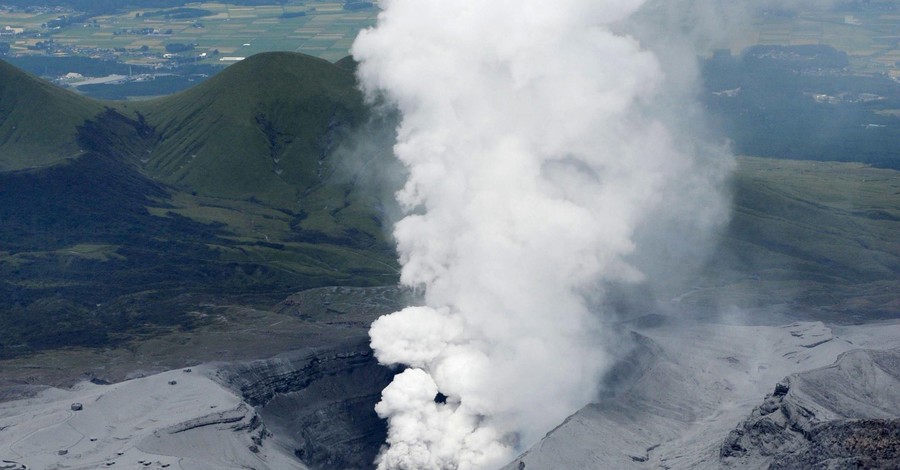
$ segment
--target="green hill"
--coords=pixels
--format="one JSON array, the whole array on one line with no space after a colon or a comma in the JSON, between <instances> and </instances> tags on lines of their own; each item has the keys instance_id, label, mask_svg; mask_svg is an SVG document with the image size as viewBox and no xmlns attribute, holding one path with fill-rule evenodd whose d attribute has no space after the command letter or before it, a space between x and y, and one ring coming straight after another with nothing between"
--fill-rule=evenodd
<instances>
[{"instance_id":1,"label":"green hill","mask_svg":"<svg viewBox=\"0 0 900 470\"><path fill-rule=\"evenodd\" d=\"M0 171L5 171L46 166L77 155L80 151L76 139L76 127L104 109L101 104L60 88L30 75L0 60Z\"/></svg>"},{"instance_id":2,"label":"green hill","mask_svg":"<svg viewBox=\"0 0 900 470\"><path fill-rule=\"evenodd\" d=\"M376 202L354 190L349 165L334 152L350 131L366 121L367 115L352 72L321 59L295 53L276 52L256 55L229 67L226 71L183 93L148 102L130 105L155 129L159 143L142 160L144 169L159 180L196 195L233 200L252 201L302 214L292 222L304 232L295 235L306 241L345 240L351 243L362 242L383 229L370 213Z\"/></svg>"},{"instance_id":3,"label":"green hill","mask_svg":"<svg viewBox=\"0 0 900 470\"><path fill-rule=\"evenodd\" d=\"M356 184L369 159L347 150L347 137L370 122L351 73L327 62L298 54L272 53L250 58L186 93L147 102L101 103L80 98L27 75L10 70L4 93L66 112L57 119L40 119L41 112L19 102L9 108L18 130L42 151L41 167L11 151L0 153L0 236L0 357L71 345L100 346L175 328L188 328L207 322L214 305L242 305L267 308L300 289L330 285L365 286L396 283L395 251L386 239L378 188ZM23 138L0 149L27 149ZM391 152L375 152L376 158L388 158Z\"/></svg>"},{"instance_id":4,"label":"green hill","mask_svg":"<svg viewBox=\"0 0 900 470\"><path fill-rule=\"evenodd\" d=\"M295 204L304 191L321 182L323 169L339 137L364 116L361 96L356 89L353 75L324 60L293 53L268 53L251 57L230 67L226 71L185 92L146 103L139 103L137 108L157 130L161 142L150 155L146 167L149 172L163 181L211 196L238 198L255 198L276 204Z\"/></svg>"}]
</instances>

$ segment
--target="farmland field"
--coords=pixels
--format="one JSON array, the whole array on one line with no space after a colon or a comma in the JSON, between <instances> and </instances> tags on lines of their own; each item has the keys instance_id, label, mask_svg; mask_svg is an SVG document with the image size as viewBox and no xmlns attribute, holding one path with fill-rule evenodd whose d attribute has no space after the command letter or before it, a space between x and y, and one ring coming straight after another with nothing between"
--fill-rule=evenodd
<instances>
[{"instance_id":1,"label":"farmland field","mask_svg":"<svg viewBox=\"0 0 900 470\"><path fill-rule=\"evenodd\" d=\"M305 1L289 0L283 5L248 6L217 2L190 3L179 9L133 9L119 14L94 17L56 29L41 26L65 14L74 15L71 11L51 10L28 13L0 8L0 24L41 33L41 37L27 34L0 38L12 44L11 54L42 54L34 45L49 38L57 44L79 49L62 53L95 57L113 53L118 61L134 63L162 63L167 45L175 43L193 45L194 49L180 55L195 58L206 52L202 62L220 64L231 63L225 57L244 57L264 51L292 51L305 53L334 61L347 55L354 38L360 29L374 25L379 8L346 9L342 1ZM900 15L893 11L864 10L860 11L802 11L796 14L765 13L757 16L743 34L734 34L729 46L734 53L753 45L791 45L826 44L847 52L851 58L851 67L858 72L900 73Z\"/></svg>"},{"instance_id":2,"label":"farmland field","mask_svg":"<svg viewBox=\"0 0 900 470\"><path fill-rule=\"evenodd\" d=\"M53 31L41 26L65 13L49 12L30 14L0 9L0 24L32 31L43 31L43 35L59 45L76 47L82 51L115 52L122 61L145 62L151 57L161 61L167 45L175 43L193 45L194 49L184 54L194 57L207 53L203 61L209 63L220 63L223 56L243 57L266 51L290 51L301 52L334 61L346 56L353 39L360 29L373 25L378 11L375 7L346 11L343 2L315 2L304 3L293 2L282 5L242 6L224 3L192 3L184 7L199 12L197 16L182 18L172 9L142 9L114 15L93 17L84 23L76 23ZM40 53L32 48L45 38L24 38L20 35L7 39L11 44L13 54L33 54Z\"/></svg>"},{"instance_id":3,"label":"farmland field","mask_svg":"<svg viewBox=\"0 0 900 470\"><path fill-rule=\"evenodd\" d=\"M104 99L143 99L166 95L188 88L216 73L223 67L260 52L275 51L301 52L335 62L347 55L357 34L361 29L375 25L379 2L357 4L330 0L285 0L280 6L272 0L270 5L247 6L224 2L197 2L174 8L136 9L100 16L90 16L59 8L32 9L28 12L0 6L0 25L12 28L0 31L0 46L10 45L7 61L30 72L92 97ZM900 14L884 2L873 2L869 7L846 10L761 11L732 32L727 42L717 44L737 54L751 46L762 45L796 46L809 45L829 45L848 54L848 73L873 77L889 76L900 82ZM92 78L127 74L127 80L91 85L81 83ZM62 27L54 27L64 15L70 18ZM72 71L85 77L66 78Z\"/></svg>"},{"instance_id":4,"label":"farmland field","mask_svg":"<svg viewBox=\"0 0 900 470\"><path fill-rule=\"evenodd\" d=\"M819 44L828 45L847 52L851 60L851 68L858 72L899 73L900 69L897 64L900 59L900 16L897 12L861 11L850 12L834 11L805 11L793 16L763 16L756 18L749 34L731 45L732 51L737 52L748 46L759 44L768 45L800 45Z\"/></svg>"}]
</instances>

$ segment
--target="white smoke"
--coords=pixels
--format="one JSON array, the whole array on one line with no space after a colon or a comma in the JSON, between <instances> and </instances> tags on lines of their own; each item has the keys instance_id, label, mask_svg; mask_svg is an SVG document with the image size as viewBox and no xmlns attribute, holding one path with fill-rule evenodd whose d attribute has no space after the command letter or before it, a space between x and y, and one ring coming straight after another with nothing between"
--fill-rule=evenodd
<instances>
[{"instance_id":1,"label":"white smoke","mask_svg":"<svg viewBox=\"0 0 900 470\"><path fill-rule=\"evenodd\" d=\"M377 460L380 469L478 469L499 467L597 395L601 375L610 365L603 343L602 312L592 312L585 299L597 296L607 283L645 281L641 251L654 252L671 226L689 227L684 233L706 233L723 219L725 201L720 190L725 171L728 159L699 145L677 120L679 103L683 103L685 74L666 74L680 61L662 60L633 37L621 32L643 0L491 0L386 0L376 28L362 32L352 48L362 86L370 97L385 97L403 113L394 153L409 170L408 182L396 196L408 215L396 224L394 233L403 267L401 283L425 288L425 304L382 317L370 327L371 344L381 364L409 366L385 389L376 411L390 423L387 445ZM681 117L692 118L696 109L685 107ZM439 391L448 398L444 404L434 400Z\"/></svg>"}]
</instances>

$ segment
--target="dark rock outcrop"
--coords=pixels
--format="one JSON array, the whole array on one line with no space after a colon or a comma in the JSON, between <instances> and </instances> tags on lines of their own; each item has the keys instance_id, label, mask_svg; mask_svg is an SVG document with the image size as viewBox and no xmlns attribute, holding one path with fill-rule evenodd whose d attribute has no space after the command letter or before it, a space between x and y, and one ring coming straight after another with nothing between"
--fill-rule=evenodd
<instances>
[{"instance_id":1,"label":"dark rock outcrop","mask_svg":"<svg viewBox=\"0 0 900 470\"><path fill-rule=\"evenodd\" d=\"M27 470L27 467L14 461L6 460L0 460L0 470Z\"/></svg>"},{"instance_id":2,"label":"dark rock outcrop","mask_svg":"<svg viewBox=\"0 0 900 470\"><path fill-rule=\"evenodd\" d=\"M888 420L874 420L840 420L823 423L813 428L805 437L809 444L796 453L780 456L768 467L773 470L787 470L811 468L824 468L836 470L853 469L900 469L900 419Z\"/></svg>"},{"instance_id":3,"label":"dark rock outcrop","mask_svg":"<svg viewBox=\"0 0 900 470\"><path fill-rule=\"evenodd\" d=\"M291 352L270 359L226 365L218 373L218 378L231 388L239 392L247 402L256 407L266 427L275 435L275 441L293 451L296 456L312 469L357 469L372 468L374 459L386 436L385 423L374 413L374 406L380 398L381 391L392 379L393 373L390 369L379 366L369 346L367 337L360 337L326 348Z\"/></svg>"},{"instance_id":4,"label":"dark rock outcrop","mask_svg":"<svg viewBox=\"0 0 900 470\"><path fill-rule=\"evenodd\" d=\"M231 429L238 430L248 429L253 430L259 427L259 421L255 413L251 413L246 405L242 404L235 409L218 412L179 423L166 429L169 434L176 434L207 426L232 425L235 423L242 423L239 425L229 426Z\"/></svg>"},{"instance_id":5,"label":"dark rock outcrop","mask_svg":"<svg viewBox=\"0 0 900 470\"><path fill-rule=\"evenodd\" d=\"M864 468L869 469L900 469L900 350L880 351L858 350L845 353L831 366L793 375L777 385L774 392L728 435L720 449L720 458L724 466L766 468L774 470L827 468L835 470Z\"/></svg>"}]
</instances>

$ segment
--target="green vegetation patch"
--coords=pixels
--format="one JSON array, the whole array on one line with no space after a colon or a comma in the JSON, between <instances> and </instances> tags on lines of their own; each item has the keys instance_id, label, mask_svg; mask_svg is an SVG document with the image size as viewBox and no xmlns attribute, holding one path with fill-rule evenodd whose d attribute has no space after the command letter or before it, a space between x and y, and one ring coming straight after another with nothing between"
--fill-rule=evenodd
<instances>
[{"instance_id":1,"label":"green vegetation patch","mask_svg":"<svg viewBox=\"0 0 900 470\"><path fill-rule=\"evenodd\" d=\"M138 18L163 18L167 20L179 20L201 18L215 15L216 13L209 10L198 8L181 7L179 8L163 9L134 14Z\"/></svg>"},{"instance_id":2,"label":"green vegetation patch","mask_svg":"<svg viewBox=\"0 0 900 470\"><path fill-rule=\"evenodd\" d=\"M65 256L67 255L89 260L95 260L103 262L113 260L123 260L124 258L121 254L117 253L118 246L114 245L94 244L78 244L73 246L61 249L54 252L58 256Z\"/></svg>"}]
</instances>

